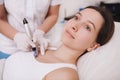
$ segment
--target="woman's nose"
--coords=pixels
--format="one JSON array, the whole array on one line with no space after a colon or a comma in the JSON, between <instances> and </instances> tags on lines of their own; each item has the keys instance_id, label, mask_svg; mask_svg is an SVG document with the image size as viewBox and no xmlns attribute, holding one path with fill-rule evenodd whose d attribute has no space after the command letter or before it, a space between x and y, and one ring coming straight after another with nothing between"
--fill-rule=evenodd
<instances>
[{"instance_id":1,"label":"woman's nose","mask_svg":"<svg viewBox=\"0 0 120 80\"><path fill-rule=\"evenodd\" d=\"M75 26L71 28L73 29L72 30L75 32L79 31L77 30L79 29Z\"/></svg>"}]
</instances>

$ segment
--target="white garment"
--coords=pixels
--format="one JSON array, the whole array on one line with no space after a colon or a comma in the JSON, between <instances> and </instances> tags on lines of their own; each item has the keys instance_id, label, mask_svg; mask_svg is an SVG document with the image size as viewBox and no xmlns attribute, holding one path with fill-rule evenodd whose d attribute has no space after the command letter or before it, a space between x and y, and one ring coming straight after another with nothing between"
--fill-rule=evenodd
<instances>
[{"instance_id":1,"label":"white garment","mask_svg":"<svg viewBox=\"0 0 120 80\"><path fill-rule=\"evenodd\" d=\"M62 63L45 63L37 61L33 55L33 53L32 52L28 53L23 52L19 52L19 53L11 55L6 61L3 74L3 80L42 80L46 75L52 71L54 71L54 70L66 67L71 68L77 70L77 68L74 64Z\"/></svg>"},{"instance_id":2,"label":"white garment","mask_svg":"<svg viewBox=\"0 0 120 80\"><path fill-rule=\"evenodd\" d=\"M31 31L34 32L36 28L42 24L44 20L47 13L48 9L50 5L55 6L53 5L58 5L62 2L59 2L62 0L0 0L0 4L4 3L6 9L8 13L8 16L7 16L9 24L13 26L16 29L21 32L25 32L25 31L23 23L23 19L26 18L27 18L28 21L30 25ZM0 51L2 51L9 54L14 53L17 51L18 51L14 42L6 37L4 35L0 34Z\"/></svg>"}]
</instances>

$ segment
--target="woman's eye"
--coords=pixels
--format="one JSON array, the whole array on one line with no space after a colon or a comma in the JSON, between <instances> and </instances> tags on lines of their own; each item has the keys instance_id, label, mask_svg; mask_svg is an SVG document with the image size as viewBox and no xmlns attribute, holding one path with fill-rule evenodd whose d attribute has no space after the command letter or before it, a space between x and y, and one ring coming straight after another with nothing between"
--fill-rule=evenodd
<instances>
[{"instance_id":1,"label":"woman's eye","mask_svg":"<svg viewBox=\"0 0 120 80\"><path fill-rule=\"evenodd\" d=\"M78 17L76 16L73 17L75 18L73 19L78 20Z\"/></svg>"},{"instance_id":2,"label":"woman's eye","mask_svg":"<svg viewBox=\"0 0 120 80\"><path fill-rule=\"evenodd\" d=\"M89 31L91 31L91 28L88 26L84 27Z\"/></svg>"}]
</instances>

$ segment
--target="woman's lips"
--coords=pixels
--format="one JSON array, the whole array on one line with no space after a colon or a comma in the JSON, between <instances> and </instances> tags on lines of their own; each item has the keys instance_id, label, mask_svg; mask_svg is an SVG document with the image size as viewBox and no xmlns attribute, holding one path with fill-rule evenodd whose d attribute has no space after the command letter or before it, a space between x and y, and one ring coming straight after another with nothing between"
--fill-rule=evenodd
<instances>
[{"instance_id":1,"label":"woman's lips","mask_svg":"<svg viewBox=\"0 0 120 80\"><path fill-rule=\"evenodd\" d=\"M69 36L74 39L76 38L67 30L66 31L66 32L68 35Z\"/></svg>"}]
</instances>

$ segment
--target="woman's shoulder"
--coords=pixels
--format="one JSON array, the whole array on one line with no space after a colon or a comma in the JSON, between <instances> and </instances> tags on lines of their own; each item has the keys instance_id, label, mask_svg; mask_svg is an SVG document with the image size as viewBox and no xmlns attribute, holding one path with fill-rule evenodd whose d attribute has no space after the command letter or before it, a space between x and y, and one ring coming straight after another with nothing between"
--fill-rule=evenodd
<instances>
[{"instance_id":1,"label":"woman's shoulder","mask_svg":"<svg viewBox=\"0 0 120 80\"><path fill-rule=\"evenodd\" d=\"M54 80L79 80L78 74L76 70L71 68L60 68L62 69L58 69L49 73L45 78L45 80L51 80L49 79ZM62 77L61 78L61 76L62 76Z\"/></svg>"}]
</instances>

